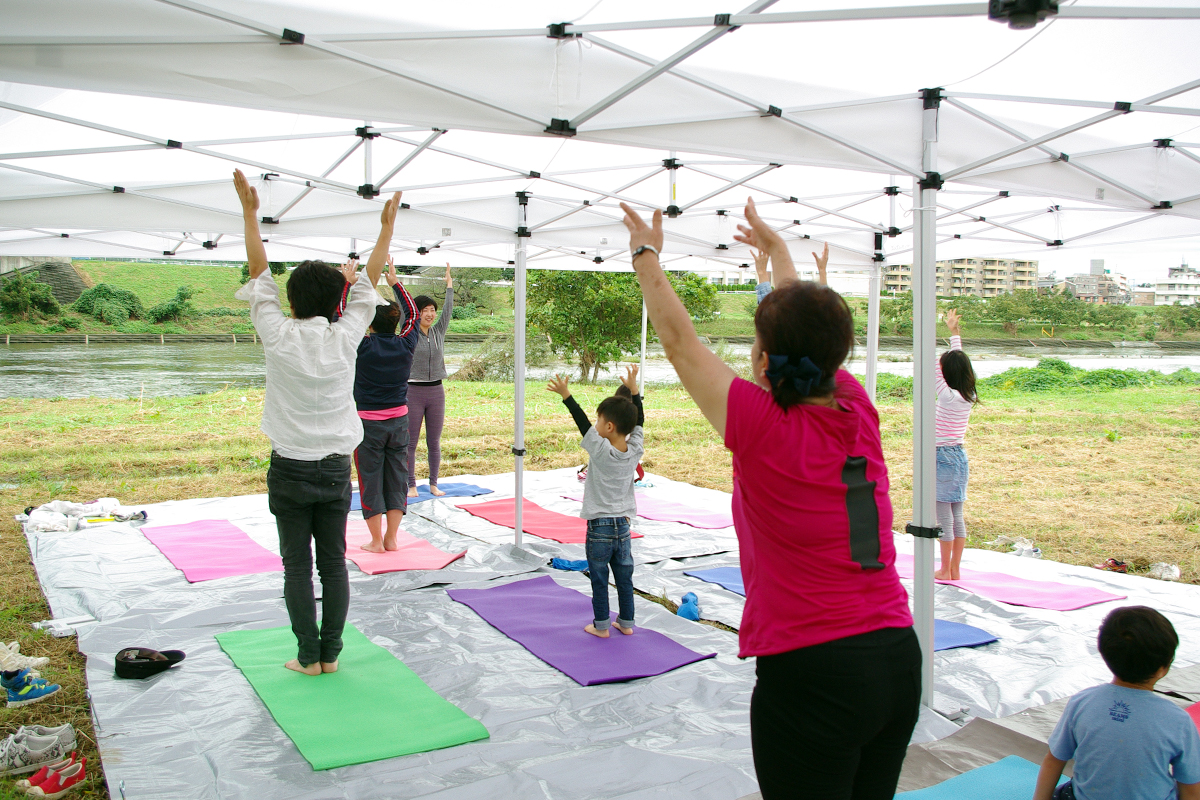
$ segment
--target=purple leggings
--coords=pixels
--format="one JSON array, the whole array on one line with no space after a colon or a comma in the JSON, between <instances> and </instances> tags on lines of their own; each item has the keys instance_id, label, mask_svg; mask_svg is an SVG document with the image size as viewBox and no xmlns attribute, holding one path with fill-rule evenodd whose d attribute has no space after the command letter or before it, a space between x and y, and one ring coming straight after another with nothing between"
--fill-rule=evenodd
<instances>
[{"instance_id":1,"label":"purple leggings","mask_svg":"<svg viewBox=\"0 0 1200 800\"><path fill-rule=\"evenodd\" d=\"M428 451L429 485L437 485L441 456L440 440L445 418L445 393L443 385L425 386L409 384L407 391L408 421L409 438L408 443L408 482L410 487L416 487L415 461L417 445L419 441L423 422L426 429L426 442Z\"/></svg>"}]
</instances>

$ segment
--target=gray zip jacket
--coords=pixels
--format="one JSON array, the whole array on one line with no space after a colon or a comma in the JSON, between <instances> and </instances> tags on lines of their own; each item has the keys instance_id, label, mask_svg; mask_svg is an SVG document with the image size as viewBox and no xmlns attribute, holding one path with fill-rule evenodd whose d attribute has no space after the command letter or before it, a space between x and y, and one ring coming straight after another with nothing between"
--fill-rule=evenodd
<instances>
[{"instance_id":1,"label":"gray zip jacket","mask_svg":"<svg viewBox=\"0 0 1200 800\"><path fill-rule=\"evenodd\" d=\"M428 382L447 379L444 354L446 332L452 316L453 302L453 293L451 287L447 292L440 316L430 328L428 334L421 331L419 321L417 327L418 341L413 354L412 367L409 376L409 382Z\"/></svg>"}]
</instances>

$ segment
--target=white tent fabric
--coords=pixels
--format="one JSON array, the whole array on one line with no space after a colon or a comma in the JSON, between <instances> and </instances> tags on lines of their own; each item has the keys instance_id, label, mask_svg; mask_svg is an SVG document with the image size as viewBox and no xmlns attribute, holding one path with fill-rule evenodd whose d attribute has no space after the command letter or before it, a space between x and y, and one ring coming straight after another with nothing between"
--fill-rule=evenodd
<instances>
[{"instance_id":1,"label":"white tent fabric","mask_svg":"<svg viewBox=\"0 0 1200 800\"><path fill-rule=\"evenodd\" d=\"M766 216L790 236L801 259L812 238L835 244L835 267L867 270L877 299L879 264L914 262L914 524L918 530L933 527L933 396L936 257L1143 240L1195 241L1200 231L1200 136L1184 137L1200 112L1200 59L1194 46L1200 9L1066 5L1034 35L1012 34L1003 52L984 3L813 10L762 0L733 15L697 3L619 8L634 20L547 24L552 6L533 3L517 8L445 3L432 10L375 8L353 16L333 2L278 3L223 0L47 0L35 4L1 0L0 81L85 92L119 93L189 105L191 118L144 107L140 126L93 102L88 114L48 109L54 102L3 101L0 108L18 115L4 130L36 120L36 142L0 154L0 253L55 247L100 252L152 250L142 237L162 237L165 251L182 255L207 242L236 256L241 226L225 180L234 163L265 176L264 234L275 253L326 252L339 241L374 238L379 190L406 189L395 246L437 263L449 251L463 264L516 263L518 316L522 316L526 268L627 264L615 203L623 198L645 208L674 205L683 213L670 224L668 249L679 257L721 264L747 263L746 253L731 245L731 224L746 193L764 200ZM955 42L992 42L981 72L937 90L933 71L894 53L931 51ZM854 76L846 86L780 80L780 55L802 60L805 47L827 54L854 53L846 64L816 64ZM917 541L916 617L926 653L932 642L932 541ZM241 124L216 125L190 103L239 107ZM522 473L521 382L518 374L517 476ZM891 32L892 52L856 41L881 42L881 25ZM501 17L517 27L470 25ZM361 174L345 161L362 148ZM659 8L692 16L657 19Z\"/></svg>"}]
</instances>

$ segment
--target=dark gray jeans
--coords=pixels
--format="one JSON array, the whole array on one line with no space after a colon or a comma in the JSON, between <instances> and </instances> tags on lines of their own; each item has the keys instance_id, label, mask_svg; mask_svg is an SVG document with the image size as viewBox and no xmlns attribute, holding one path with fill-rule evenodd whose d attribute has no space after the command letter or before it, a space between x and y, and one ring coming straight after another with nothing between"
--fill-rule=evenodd
<instances>
[{"instance_id":1,"label":"dark gray jeans","mask_svg":"<svg viewBox=\"0 0 1200 800\"><path fill-rule=\"evenodd\" d=\"M298 646L298 660L303 665L336 661L342 648L342 636L349 603L348 573L345 563L346 522L351 503L350 456L331 456L319 461L298 461L272 453L267 479L269 509L276 518L284 571L284 598ZM316 565L322 584L323 608L321 625L318 631L312 580L313 542L316 550Z\"/></svg>"}]
</instances>

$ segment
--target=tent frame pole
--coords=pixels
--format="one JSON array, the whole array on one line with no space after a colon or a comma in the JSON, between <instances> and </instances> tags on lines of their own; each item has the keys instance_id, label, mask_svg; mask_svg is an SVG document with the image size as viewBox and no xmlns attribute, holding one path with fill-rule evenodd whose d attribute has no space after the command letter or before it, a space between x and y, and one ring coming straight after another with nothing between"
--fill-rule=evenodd
<instances>
[{"instance_id":1,"label":"tent frame pole","mask_svg":"<svg viewBox=\"0 0 1200 800\"><path fill-rule=\"evenodd\" d=\"M927 179L914 181L913 196L919 200L914 206L913 343L914 371L913 396L913 526L926 532L936 527L935 488L936 483L934 363L936 344L936 232L938 108L937 98L927 97L923 111L922 160ZM934 539L918 535L914 541L914 626L923 652L922 675L922 704L932 707L934 692Z\"/></svg>"},{"instance_id":2,"label":"tent frame pole","mask_svg":"<svg viewBox=\"0 0 1200 800\"><path fill-rule=\"evenodd\" d=\"M525 372L526 338L526 267L527 211L528 193L517 192L518 207L515 255L514 294L514 441L513 449L514 459L514 493L515 497L514 538L516 547L521 547L523 542L523 460L525 452Z\"/></svg>"},{"instance_id":3,"label":"tent frame pole","mask_svg":"<svg viewBox=\"0 0 1200 800\"><path fill-rule=\"evenodd\" d=\"M646 362L648 324L648 312L644 297L642 301L641 322L640 357L639 375L638 378L639 394L644 396L644 389Z\"/></svg>"}]
</instances>

